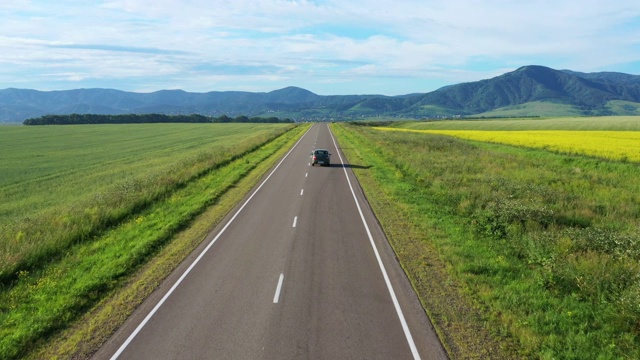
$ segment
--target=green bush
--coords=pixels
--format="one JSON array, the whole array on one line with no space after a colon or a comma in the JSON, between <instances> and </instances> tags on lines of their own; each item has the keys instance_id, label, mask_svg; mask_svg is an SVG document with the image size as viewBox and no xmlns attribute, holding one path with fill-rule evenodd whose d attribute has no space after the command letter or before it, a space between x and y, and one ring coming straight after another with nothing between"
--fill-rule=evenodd
<instances>
[{"instance_id":1,"label":"green bush","mask_svg":"<svg viewBox=\"0 0 640 360\"><path fill-rule=\"evenodd\" d=\"M502 239L512 236L519 236L528 231L548 228L554 221L554 214L552 210L544 206L528 203L530 202L514 199L500 199L489 202L472 215L472 224L477 232L490 236Z\"/></svg>"}]
</instances>

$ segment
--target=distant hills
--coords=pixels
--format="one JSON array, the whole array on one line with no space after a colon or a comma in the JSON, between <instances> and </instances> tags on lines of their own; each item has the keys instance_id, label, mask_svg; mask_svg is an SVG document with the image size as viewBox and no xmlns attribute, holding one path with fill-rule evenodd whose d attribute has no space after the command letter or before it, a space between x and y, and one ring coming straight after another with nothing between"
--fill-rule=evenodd
<instances>
[{"instance_id":1,"label":"distant hills","mask_svg":"<svg viewBox=\"0 0 640 360\"><path fill-rule=\"evenodd\" d=\"M545 102L558 105L555 109L560 114L569 111L576 115L617 115L639 114L638 109L640 105L640 76L618 73L605 72L595 73L582 73L565 70L560 71L540 66L527 66L491 79L451 86L423 95L418 103L437 106L453 111L459 111L467 115L489 112L495 113L501 110L507 113L514 109L529 109L529 113L521 114L535 116L535 106L523 106ZM630 102L627 112L617 108L615 102Z\"/></svg>"},{"instance_id":2,"label":"distant hills","mask_svg":"<svg viewBox=\"0 0 640 360\"><path fill-rule=\"evenodd\" d=\"M193 93L177 90L163 90L151 93L138 93L107 89L81 89L61 91L42 91L12 88L0 90L0 122L21 122L26 119L51 114L146 114L150 113L171 114L198 114L212 116L274 116L299 120L355 119L376 116L414 118L448 117L455 116L552 116L575 115L640 115L640 76L613 72L583 73L567 70L555 70L547 67L531 65L522 67L516 70L491 79L448 86L429 93L394 96L370 95L344 95L322 96L297 87L289 87L265 93L230 91L221 92Z\"/></svg>"}]
</instances>

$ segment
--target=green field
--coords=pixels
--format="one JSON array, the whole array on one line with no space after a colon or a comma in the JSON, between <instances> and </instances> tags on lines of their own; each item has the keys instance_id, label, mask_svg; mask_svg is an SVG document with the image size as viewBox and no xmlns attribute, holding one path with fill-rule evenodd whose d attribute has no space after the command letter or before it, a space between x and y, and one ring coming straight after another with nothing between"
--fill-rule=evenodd
<instances>
[{"instance_id":1,"label":"green field","mask_svg":"<svg viewBox=\"0 0 640 360\"><path fill-rule=\"evenodd\" d=\"M623 115L636 116L640 115L640 104L635 102L631 102L620 100L612 100L607 103L607 108L619 115Z\"/></svg>"},{"instance_id":2,"label":"green field","mask_svg":"<svg viewBox=\"0 0 640 360\"><path fill-rule=\"evenodd\" d=\"M70 357L66 352L29 353L48 343L98 305L117 297L99 317L91 316L86 322L99 318L103 320L85 331L83 340L73 340L60 348L74 349L82 341L100 341L95 329L107 328L113 331L142 298L203 238L209 228L218 221L269 167L300 135L305 128L291 125L219 124L154 124L150 125L120 125L0 128L3 155L2 176L1 204L12 203L3 209L0 249L2 249L0 301L0 358L9 359L29 356L33 358ZM181 233L192 230L194 218L207 217L191 237L175 242ZM137 282L126 285L132 276L144 270ZM128 286L135 289L124 295L115 296ZM86 351L95 350L95 342ZM235 194L227 200L227 193Z\"/></svg>"},{"instance_id":3,"label":"green field","mask_svg":"<svg viewBox=\"0 0 640 360\"><path fill-rule=\"evenodd\" d=\"M233 148L247 137L268 135L276 129L282 129L284 125L228 124L134 124L128 125L85 125L26 127L0 127L0 152L2 159L0 166L0 225L17 219L82 201L92 200L94 196L117 184L124 186L128 181L154 176L159 173L171 171L182 162L196 162L198 158L214 154L231 153Z\"/></svg>"},{"instance_id":4,"label":"green field","mask_svg":"<svg viewBox=\"0 0 640 360\"><path fill-rule=\"evenodd\" d=\"M508 119L466 120L448 120L413 122L402 122L394 123L389 126L420 130L509 130L513 131L522 130L585 130L640 131L640 116L620 116L618 117L577 117Z\"/></svg>"},{"instance_id":5,"label":"green field","mask_svg":"<svg viewBox=\"0 0 640 360\"><path fill-rule=\"evenodd\" d=\"M380 131L367 126L335 124L333 128L350 162L358 165L354 170L400 261L452 358L615 359L640 358L640 180L640 167L637 163L613 161L547 151L458 139L443 135ZM395 126L417 129L525 130L529 129L638 130L638 118L608 118L464 121L400 123Z\"/></svg>"},{"instance_id":6,"label":"green field","mask_svg":"<svg viewBox=\"0 0 640 360\"><path fill-rule=\"evenodd\" d=\"M3 157L0 167L0 244L3 248L0 257L0 282L4 283L22 264L27 268L60 251L70 244L91 236L96 230L117 222L165 193L205 171L247 151L283 130L288 125L224 124L143 124L139 125L96 125L29 127L0 127L0 151Z\"/></svg>"},{"instance_id":7,"label":"green field","mask_svg":"<svg viewBox=\"0 0 640 360\"><path fill-rule=\"evenodd\" d=\"M567 104L557 103L549 101L537 101L516 105L508 106L482 113L473 115L490 118L493 117L524 117L533 115L540 116L581 116L584 112L576 106Z\"/></svg>"}]
</instances>

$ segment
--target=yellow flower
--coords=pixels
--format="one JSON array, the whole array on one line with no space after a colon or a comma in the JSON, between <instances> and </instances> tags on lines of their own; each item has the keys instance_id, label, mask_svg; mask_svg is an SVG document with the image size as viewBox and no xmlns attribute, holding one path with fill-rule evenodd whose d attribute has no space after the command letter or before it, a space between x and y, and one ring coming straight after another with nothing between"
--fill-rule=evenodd
<instances>
[{"instance_id":1,"label":"yellow flower","mask_svg":"<svg viewBox=\"0 0 640 360\"><path fill-rule=\"evenodd\" d=\"M378 127L377 129L387 131L404 131L437 134L452 136L463 139L543 149L565 153L586 155L615 160L640 162L640 131L567 131L561 130L517 131L491 131L469 130L416 130Z\"/></svg>"}]
</instances>

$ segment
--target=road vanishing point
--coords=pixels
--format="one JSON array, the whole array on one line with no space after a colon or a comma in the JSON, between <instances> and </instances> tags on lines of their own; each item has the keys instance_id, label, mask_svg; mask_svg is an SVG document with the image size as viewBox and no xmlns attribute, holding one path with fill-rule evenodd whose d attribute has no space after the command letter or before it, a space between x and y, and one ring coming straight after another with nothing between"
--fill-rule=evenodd
<instances>
[{"instance_id":1,"label":"road vanishing point","mask_svg":"<svg viewBox=\"0 0 640 360\"><path fill-rule=\"evenodd\" d=\"M348 164L327 124L314 124L249 194L209 235L202 243L127 320L97 352L92 359L426 359L447 359L446 353L362 192L352 171L358 164ZM315 148L328 149L332 155L330 167L311 166L309 154Z\"/></svg>"}]
</instances>

